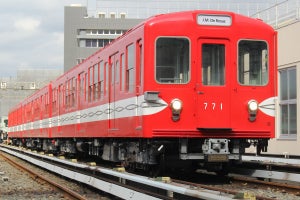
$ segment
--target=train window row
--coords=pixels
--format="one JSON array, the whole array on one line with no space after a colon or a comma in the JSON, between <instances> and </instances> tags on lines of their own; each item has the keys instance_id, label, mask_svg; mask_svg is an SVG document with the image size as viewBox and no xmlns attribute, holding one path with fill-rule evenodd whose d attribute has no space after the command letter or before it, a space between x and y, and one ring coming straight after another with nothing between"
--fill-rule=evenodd
<instances>
[{"instance_id":1,"label":"train window row","mask_svg":"<svg viewBox=\"0 0 300 200\"><path fill-rule=\"evenodd\" d=\"M156 81L159 83L168 84L177 84L188 83L190 79L190 47L189 40L185 38L173 38L163 37L156 40ZM238 75L238 80L241 85L257 85L255 86L266 85L268 82L268 50L266 42L260 41L243 40L238 43L239 60ZM226 48L225 44L205 43L201 45L202 63L201 67L202 71L202 84L205 86L220 86L225 85L225 68Z\"/></svg>"},{"instance_id":2,"label":"train window row","mask_svg":"<svg viewBox=\"0 0 300 200\"><path fill-rule=\"evenodd\" d=\"M78 101L90 103L103 100L108 95L118 90L128 93L135 92L135 86L141 82L139 76L136 76L137 72L136 65L141 67L142 61L142 48L138 42L128 45L124 51L110 56L106 60L102 60L80 73L75 77L70 78L59 86L52 89L52 105L53 113L57 112L59 107L67 109L74 109L78 105ZM157 39L156 44L156 57L155 78L158 83L167 84L181 84L188 83L191 77L190 56L190 42L188 38L162 37ZM268 50L266 42L262 41L243 40L238 43L238 80L241 85L266 85L268 82ZM202 46L202 81L203 85L208 85L221 86L225 84L225 64L226 44L212 44L204 43ZM26 119L38 118L49 110L50 105L49 98L49 94L45 93L25 105L25 113ZM142 69L138 73L142 73Z\"/></svg>"},{"instance_id":3,"label":"train window row","mask_svg":"<svg viewBox=\"0 0 300 200\"><path fill-rule=\"evenodd\" d=\"M109 56L108 60L101 60L97 63L91 66L85 71L79 74L78 77L69 78L65 83L60 85L59 88L53 88L52 93L52 105L53 113L57 113L59 105L61 108L70 109L74 109L78 104L78 99L82 103L86 102L90 103L103 100L109 95L109 90L115 90L122 91L126 93L130 93L135 92L136 76L136 66L135 59L137 58L137 52L141 53L141 47L140 51L136 51L135 43L134 43L127 46L125 51L122 53L117 53L114 55ZM78 90L78 96L76 95Z\"/></svg>"}]
</instances>

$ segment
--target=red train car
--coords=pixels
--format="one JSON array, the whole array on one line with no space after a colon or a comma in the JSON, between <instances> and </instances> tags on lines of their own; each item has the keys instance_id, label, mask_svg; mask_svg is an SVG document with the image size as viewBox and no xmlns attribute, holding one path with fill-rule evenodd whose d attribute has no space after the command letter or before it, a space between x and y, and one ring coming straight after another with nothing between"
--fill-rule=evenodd
<instances>
[{"instance_id":1,"label":"red train car","mask_svg":"<svg viewBox=\"0 0 300 200\"><path fill-rule=\"evenodd\" d=\"M10 138L14 143L42 149L70 153L82 152L100 157L105 160L120 162L126 165L154 166L164 161L174 164L194 165L199 163L214 171L221 170L233 161L239 161L246 148L252 145L257 146L258 152L267 150L269 138L274 138L277 60L276 47L277 34L272 28L261 21L230 12L212 11L186 11L155 16L143 22L60 77L27 99L9 113Z\"/></svg>"}]
</instances>

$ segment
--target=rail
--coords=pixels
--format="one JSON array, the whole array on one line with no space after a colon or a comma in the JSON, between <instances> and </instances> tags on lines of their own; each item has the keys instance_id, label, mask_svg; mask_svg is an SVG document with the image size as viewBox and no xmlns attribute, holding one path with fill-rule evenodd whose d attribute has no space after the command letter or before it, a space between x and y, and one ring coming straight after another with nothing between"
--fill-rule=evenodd
<instances>
[{"instance_id":1,"label":"rail","mask_svg":"<svg viewBox=\"0 0 300 200\"><path fill-rule=\"evenodd\" d=\"M2 153L0 153L0 156L6 160L6 162L7 162L19 169L26 172L36 180L37 179L39 179L47 183L57 190L61 191L65 195L70 199L77 200L86 200L86 198L77 193L73 191L68 189L68 188L53 181L37 173L36 173L28 168L19 164L13 160L6 156Z\"/></svg>"},{"instance_id":2,"label":"rail","mask_svg":"<svg viewBox=\"0 0 300 200\"><path fill-rule=\"evenodd\" d=\"M232 199L233 195L202 188L193 188L187 185L175 183L170 183L162 181L158 181L154 179L146 177L125 172L121 172L96 166L90 166L86 164L78 163L49 156L37 154L30 151L24 150L18 148L10 147L11 149L0 145L0 150L20 158L52 172L60 174L68 178L85 184L123 199L130 199L134 200L147 199L151 200L162 199L171 199L175 196L186 197L190 199L208 199L212 200L217 199ZM57 165L57 163L61 163L67 165L83 170L90 170L97 174L98 177L78 172ZM47 162L44 160L51 160L52 162ZM108 176L112 178L102 178ZM115 182L111 180L119 180ZM137 188L133 187L135 186L140 186ZM102 175L99 179L99 174ZM131 185L128 185L130 181Z\"/></svg>"}]
</instances>

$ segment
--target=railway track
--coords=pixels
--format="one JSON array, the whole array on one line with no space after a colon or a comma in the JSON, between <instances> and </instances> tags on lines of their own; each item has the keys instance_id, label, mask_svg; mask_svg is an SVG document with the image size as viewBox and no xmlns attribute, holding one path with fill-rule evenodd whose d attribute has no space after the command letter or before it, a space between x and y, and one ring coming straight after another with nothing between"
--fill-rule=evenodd
<instances>
[{"instance_id":1,"label":"railway track","mask_svg":"<svg viewBox=\"0 0 300 200\"><path fill-rule=\"evenodd\" d=\"M225 199L253 197L256 199L260 199L267 200L276 198L279 199L295 199L300 198L297 193L298 189L296 186L289 188L289 184L278 185L274 185L274 183L266 185L264 181L259 181L252 179L238 179L237 176L231 179L229 184L208 185L207 183L202 184L198 183L193 183L185 181L166 178L154 179L121 171L122 169L115 169L113 170L90 165L92 163L86 164L73 162L68 160L56 158L48 155L42 155L26 150L21 150L17 148L8 149L2 146L0 150L16 155L36 165L42 166L48 170L63 174L68 178L81 182L110 194L113 194L124 199L209 199ZM276 191L283 191L281 195L274 196L273 191L267 191L269 188L277 188ZM30 156L37 156L43 160L43 163L35 158ZM253 188L261 193L265 193L264 195L254 192ZM64 168L67 164L68 168ZM284 189L277 189L279 188L283 188L284 185ZM265 188L266 193L262 188ZM292 196L286 196L290 194Z\"/></svg>"},{"instance_id":2,"label":"railway track","mask_svg":"<svg viewBox=\"0 0 300 200\"><path fill-rule=\"evenodd\" d=\"M63 196L67 198L67 199L78 200L86 200L86 198L78 193L69 189L69 188L63 185L59 184L52 180L32 170L25 166L20 164L15 160L12 159L8 156L2 152L0 152L0 159L2 159L9 164L15 168L16 168L21 171L26 173L34 180L40 184L47 184L51 187L53 188L57 191L63 194ZM3 197L1 194L3 192L0 192L0 195L1 199L3 199ZM25 181L23 184L27 184ZM8 176L7 179L8 181ZM4 177L3 180L5 179Z\"/></svg>"},{"instance_id":3,"label":"railway track","mask_svg":"<svg viewBox=\"0 0 300 200\"><path fill-rule=\"evenodd\" d=\"M134 199L138 200L143 199L199 199L232 199L234 195L224 194L216 190L210 190L202 188L197 188L188 185L169 182L167 182L163 179L159 180L146 177L116 170L108 169L88 164L73 162L65 159L61 159L50 156L37 154L37 153L13 147L5 147L1 146L0 150L18 157L31 163L44 168L48 170L62 175L68 178L85 184L123 199Z\"/></svg>"}]
</instances>

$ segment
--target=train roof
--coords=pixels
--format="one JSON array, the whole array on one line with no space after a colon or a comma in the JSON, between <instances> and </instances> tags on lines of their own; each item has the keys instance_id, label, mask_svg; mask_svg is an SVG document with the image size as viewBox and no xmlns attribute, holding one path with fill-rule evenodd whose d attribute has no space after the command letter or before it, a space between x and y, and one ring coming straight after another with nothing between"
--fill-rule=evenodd
<instances>
[{"instance_id":1,"label":"train roof","mask_svg":"<svg viewBox=\"0 0 300 200\"><path fill-rule=\"evenodd\" d=\"M162 14L154 16L144 21L144 24L152 25L157 24L162 24L167 23L172 24L172 22L177 25L181 24L190 23L195 24L195 21L201 27L205 28L206 27L213 27L211 26L220 27L226 27L230 28L237 27L248 27L247 30L254 26L256 30L261 28L269 31L274 32L274 29L269 25L264 22L260 19L256 18L253 18L232 12L226 11L204 10L194 10L192 11L186 11L170 13L166 14ZM214 22L210 23L201 21L203 17ZM229 21L225 21L228 19Z\"/></svg>"},{"instance_id":2,"label":"train roof","mask_svg":"<svg viewBox=\"0 0 300 200\"><path fill-rule=\"evenodd\" d=\"M238 26L242 30L243 27L247 27L248 30L253 26L257 30L261 29L266 30L266 29L272 32L274 32L273 28L269 25L265 23L260 19L252 18L239 14L232 12L227 11L205 10L193 10L191 11L185 11L177 12L162 14L155 15L146 19L134 27L130 29L125 33L114 40L109 44L95 52L88 57L81 63L71 68L68 72L74 70L78 66L82 65L84 63L88 62L90 58L102 51L103 51L117 41L125 37L135 30L142 26L150 26L156 24L172 23L173 22L176 26L180 23L193 23L197 21L196 17L200 15L215 16L230 16L231 20L231 26Z\"/></svg>"}]
</instances>

